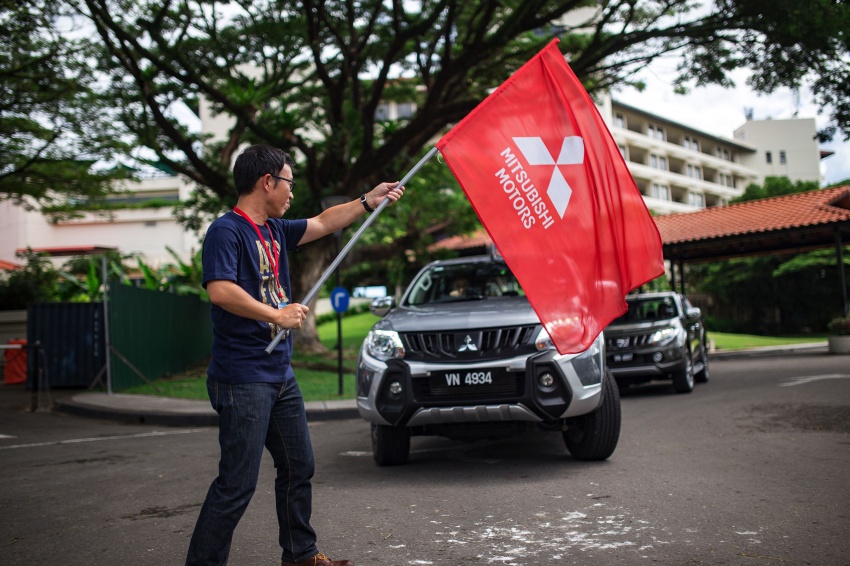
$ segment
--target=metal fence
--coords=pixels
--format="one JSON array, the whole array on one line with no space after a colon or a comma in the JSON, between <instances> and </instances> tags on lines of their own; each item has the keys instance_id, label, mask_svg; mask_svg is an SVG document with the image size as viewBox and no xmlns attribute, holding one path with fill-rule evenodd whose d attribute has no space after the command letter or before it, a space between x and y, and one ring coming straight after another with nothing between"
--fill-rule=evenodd
<instances>
[{"instance_id":1,"label":"metal fence","mask_svg":"<svg viewBox=\"0 0 850 566\"><path fill-rule=\"evenodd\" d=\"M49 387L89 387L104 375L105 363L103 312L102 303L35 303L28 308L27 341L29 346L40 344L39 350L30 350L27 360L27 387L33 390L39 382ZM37 367L43 372L43 376L37 376Z\"/></svg>"},{"instance_id":2,"label":"metal fence","mask_svg":"<svg viewBox=\"0 0 850 566\"><path fill-rule=\"evenodd\" d=\"M112 354L111 359L112 387L114 391L120 391L164 376L181 372L201 362L210 355L212 328L208 304L193 296L179 296L170 293L112 284L109 291L109 330Z\"/></svg>"}]
</instances>

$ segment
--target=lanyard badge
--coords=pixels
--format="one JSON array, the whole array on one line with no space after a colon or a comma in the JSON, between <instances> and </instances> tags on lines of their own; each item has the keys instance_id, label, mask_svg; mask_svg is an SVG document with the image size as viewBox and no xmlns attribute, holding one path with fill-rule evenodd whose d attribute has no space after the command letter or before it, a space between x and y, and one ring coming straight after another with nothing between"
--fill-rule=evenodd
<instances>
[{"instance_id":1,"label":"lanyard badge","mask_svg":"<svg viewBox=\"0 0 850 566\"><path fill-rule=\"evenodd\" d=\"M272 230L266 221L264 225L268 231L272 240L270 246L266 241L261 232L257 224L251 219L249 215L237 207L232 210L237 214L245 219L254 229L262 244L264 253L271 267L273 282L279 299L278 308L285 308L288 303L284 301L284 295L281 283L280 284L278 269L280 249L275 247Z\"/></svg>"}]
</instances>

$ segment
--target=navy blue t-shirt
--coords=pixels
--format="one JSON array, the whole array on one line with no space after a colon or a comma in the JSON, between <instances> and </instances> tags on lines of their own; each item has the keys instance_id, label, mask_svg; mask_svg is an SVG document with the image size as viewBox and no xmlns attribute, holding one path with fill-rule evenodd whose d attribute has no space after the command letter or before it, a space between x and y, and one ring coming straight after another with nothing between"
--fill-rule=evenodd
<instances>
[{"instance_id":1,"label":"navy blue t-shirt","mask_svg":"<svg viewBox=\"0 0 850 566\"><path fill-rule=\"evenodd\" d=\"M290 365L292 352L292 333L282 340L271 354L266 354L265 349L282 328L272 324L235 315L216 305L212 305L211 314L213 325L212 355L208 375L211 379L231 384L260 382L281 383L295 376ZM233 281L255 299L274 307L281 307L270 262L253 227L246 219L231 211L214 221L208 229L203 246L203 284L216 280ZM258 226L268 246L272 241L279 252L279 282L284 294L282 301L290 304L292 295L286 251L294 250L307 229L307 220L286 220L269 218L267 223L272 230L272 238L264 226Z\"/></svg>"}]
</instances>

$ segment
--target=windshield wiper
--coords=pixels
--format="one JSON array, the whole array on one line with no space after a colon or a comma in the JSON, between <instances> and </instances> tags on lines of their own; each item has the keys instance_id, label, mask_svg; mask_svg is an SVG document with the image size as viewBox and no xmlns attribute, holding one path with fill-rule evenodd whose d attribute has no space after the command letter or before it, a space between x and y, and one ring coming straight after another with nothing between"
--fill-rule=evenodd
<instances>
[{"instance_id":1,"label":"windshield wiper","mask_svg":"<svg viewBox=\"0 0 850 566\"><path fill-rule=\"evenodd\" d=\"M439 301L435 301L435 303L441 303L439 304L449 303L470 301L483 300L485 297L482 295L467 295L459 297L450 297Z\"/></svg>"}]
</instances>

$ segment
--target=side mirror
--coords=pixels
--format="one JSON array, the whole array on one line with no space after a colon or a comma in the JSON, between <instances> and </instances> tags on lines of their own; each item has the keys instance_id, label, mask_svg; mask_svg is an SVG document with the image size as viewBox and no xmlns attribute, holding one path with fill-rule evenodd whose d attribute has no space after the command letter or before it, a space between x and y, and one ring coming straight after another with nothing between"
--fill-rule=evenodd
<instances>
[{"instance_id":1,"label":"side mirror","mask_svg":"<svg viewBox=\"0 0 850 566\"><path fill-rule=\"evenodd\" d=\"M370 305L370 311L375 315L382 318L395 306L395 301L393 297L387 296L388 297L375 298Z\"/></svg>"},{"instance_id":2,"label":"side mirror","mask_svg":"<svg viewBox=\"0 0 850 566\"><path fill-rule=\"evenodd\" d=\"M686 312L686 316L689 318L699 318L701 315L701 311L699 308L695 307L689 307Z\"/></svg>"}]
</instances>

